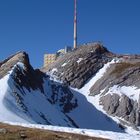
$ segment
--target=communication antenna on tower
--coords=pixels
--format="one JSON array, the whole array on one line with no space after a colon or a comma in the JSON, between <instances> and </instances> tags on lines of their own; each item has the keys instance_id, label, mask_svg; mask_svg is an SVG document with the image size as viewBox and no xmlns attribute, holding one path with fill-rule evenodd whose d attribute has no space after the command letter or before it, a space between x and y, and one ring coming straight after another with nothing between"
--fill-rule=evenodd
<instances>
[{"instance_id":1,"label":"communication antenna on tower","mask_svg":"<svg viewBox=\"0 0 140 140\"><path fill-rule=\"evenodd\" d=\"M73 46L75 50L77 47L77 0L74 0L74 44L73 45L75 46Z\"/></svg>"}]
</instances>

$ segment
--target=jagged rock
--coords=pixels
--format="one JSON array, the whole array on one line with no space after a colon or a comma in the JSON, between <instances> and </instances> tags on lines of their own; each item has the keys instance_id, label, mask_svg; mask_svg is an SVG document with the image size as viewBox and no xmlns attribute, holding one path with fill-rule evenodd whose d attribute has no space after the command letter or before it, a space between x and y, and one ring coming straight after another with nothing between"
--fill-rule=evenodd
<instances>
[{"instance_id":1,"label":"jagged rock","mask_svg":"<svg viewBox=\"0 0 140 140\"><path fill-rule=\"evenodd\" d=\"M14 55L13 55L0 63L0 78L4 77L14 66L16 66L15 71L12 75L14 80L15 80L16 84L22 87L26 87L29 91L31 87L34 90L39 88L43 93L43 86L42 88L43 81L43 77L45 77L45 74L43 73L38 69L34 70L32 66L30 64L28 54L25 52L19 52ZM24 69L21 68L21 66L15 64L19 63L20 62L24 65Z\"/></svg>"},{"instance_id":2,"label":"jagged rock","mask_svg":"<svg viewBox=\"0 0 140 140\"><path fill-rule=\"evenodd\" d=\"M58 70L53 73L59 80L60 80L74 88L80 88L84 86L84 84L88 82L104 65L114 59L115 61L106 71L103 76L94 83L90 90L90 95L93 96L98 95L96 94L101 94L101 91L103 91L102 94L101 99L100 99L104 109L109 115L116 116L122 118L131 124L138 125L140 124L140 116L139 109L137 101L135 101L124 95L120 97L117 93L112 95L113 94L107 94L110 88L116 85L121 87L125 86L129 87L130 86L134 86L138 88L140 88L140 77L139 79L140 71L140 56L138 55L129 55L125 56L121 55L116 55L110 52L99 43L94 43L96 44L88 44L81 46L76 50L60 58L53 64L49 67L49 71L51 72L54 68ZM65 64L64 66L62 65Z\"/></svg>"},{"instance_id":3,"label":"jagged rock","mask_svg":"<svg viewBox=\"0 0 140 140\"><path fill-rule=\"evenodd\" d=\"M132 58L132 61L128 62L127 61L129 60L127 60L124 62L117 63L111 64L109 68L107 70L103 77L100 78L102 79L100 79L91 87L90 92L91 94L89 95L95 95L99 94L101 90L105 89L104 93L106 93L110 87L114 86L112 85L129 86L135 86L139 88L140 88L140 78L137 76L140 75L140 59L137 60L138 59L134 60ZM139 62L134 62L137 61L139 60Z\"/></svg>"},{"instance_id":4,"label":"jagged rock","mask_svg":"<svg viewBox=\"0 0 140 140\"><path fill-rule=\"evenodd\" d=\"M4 76L9 75L7 82L7 86L9 87L8 92L9 96L10 94L14 99L15 103L10 103L12 102L8 98L4 99L6 103L7 108L10 108L11 104L16 104L16 106L26 114L29 114L30 118L33 113L38 115L38 117L34 116L36 117L34 121L38 121L38 118L41 118L43 122L49 125L52 123L47 119L47 114L43 114L40 110L30 108L30 107L27 102L31 99L29 99L27 101L27 97L30 97L29 94L40 94L40 97L38 96L40 98L44 98L46 100L46 104L48 104L48 102L53 106L59 109L60 113L61 114L65 115L65 120L69 126L73 126L72 122L67 120L70 120L71 118L65 114L69 112L78 106L78 104L77 100L73 95L73 94L67 85L50 80L50 76L45 73L42 72L38 69L33 69L33 68L30 64L28 55L24 52L18 52L0 63L0 78L3 78ZM43 106L43 107L45 111L45 107ZM40 123L42 122L37 122Z\"/></svg>"},{"instance_id":5,"label":"jagged rock","mask_svg":"<svg viewBox=\"0 0 140 140\"><path fill-rule=\"evenodd\" d=\"M99 69L103 67L104 64L112 60L114 54L108 51L102 44L98 43L93 43L95 44L89 44L81 46L76 50L70 53L68 53L64 56L58 59L54 64L49 67L49 71L50 71L54 68L58 69L56 70L58 71L54 73L58 78L60 80L66 83L72 87L77 88L81 88L93 75L97 73ZM66 64L64 67L63 64Z\"/></svg>"},{"instance_id":6,"label":"jagged rock","mask_svg":"<svg viewBox=\"0 0 140 140\"><path fill-rule=\"evenodd\" d=\"M4 60L5 61L0 62L0 78L4 77L7 73L9 71L10 71L13 66L18 62L23 62L24 63L26 67L24 68L28 68L29 64L30 64L28 56L25 52L19 52L16 54L11 56Z\"/></svg>"},{"instance_id":7,"label":"jagged rock","mask_svg":"<svg viewBox=\"0 0 140 140\"><path fill-rule=\"evenodd\" d=\"M139 115L140 115L138 109L138 104L131 99L129 99L126 95L122 95L121 97L118 95L114 93L114 94L110 95L112 94L108 94L106 95L101 97L100 100L101 104L103 105L103 109L110 115L115 116L122 118L128 122L132 125L138 126L140 124L140 120Z\"/></svg>"},{"instance_id":8,"label":"jagged rock","mask_svg":"<svg viewBox=\"0 0 140 140\"><path fill-rule=\"evenodd\" d=\"M130 114L133 108L133 104L132 100L129 99L126 95L122 95L122 97L120 99L119 105L116 111L116 114L117 116L125 118L125 116L131 115Z\"/></svg>"},{"instance_id":9,"label":"jagged rock","mask_svg":"<svg viewBox=\"0 0 140 140\"><path fill-rule=\"evenodd\" d=\"M122 118L128 122L132 125L136 125L136 126L140 125L140 116L138 104L140 103L131 99L131 98L124 95L120 96L118 100L118 95L114 94L107 94L110 88L117 84L118 87L122 87L124 86L128 87L132 87L134 86L138 88L140 88L140 77L139 79L140 71L140 58L138 57L130 56L129 59L123 59L121 62L112 64L110 66L102 77L97 81L95 83L91 88L90 91L90 95L94 96L98 94L100 94L100 92L104 90L105 91L101 93L105 96L102 96L101 101L103 105L104 110L109 114L113 116L116 116ZM128 91L128 95L130 91Z\"/></svg>"},{"instance_id":10,"label":"jagged rock","mask_svg":"<svg viewBox=\"0 0 140 140\"><path fill-rule=\"evenodd\" d=\"M59 104L59 106L61 106L63 112L66 113L70 112L70 111L78 106L77 99L74 99L74 97L72 93L69 88L69 87L66 86L62 84L61 86L61 84L57 84L53 83L52 85L51 83L52 93L52 94L50 98L49 97L49 101L53 104ZM74 100L73 101L73 102L70 101Z\"/></svg>"},{"instance_id":11,"label":"jagged rock","mask_svg":"<svg viewBox=\"0 0 140 140\"><path fill-rule=\"evenodd\" d=\"M100 98L101 102L101 103L103 106L104 110L106 110L108 114L113 115L116 111L119 105L119 102L120 96L116 94L113 94L113 97L111 94L107 94L109 95L103 96Z\"/></svg>"}]
</instances>

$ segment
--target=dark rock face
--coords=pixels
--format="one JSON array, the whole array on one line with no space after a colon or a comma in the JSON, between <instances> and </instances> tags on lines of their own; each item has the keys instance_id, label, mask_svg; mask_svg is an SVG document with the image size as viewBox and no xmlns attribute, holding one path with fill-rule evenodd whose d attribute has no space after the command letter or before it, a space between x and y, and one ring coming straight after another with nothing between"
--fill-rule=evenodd
<instances>
[{"instance_id":1,"label":"dark rock face","mask_svg":"<svg viewBox=\"0 0 140 140\"><path fill-rule=\"evenodd\" d=\"M24 88L25 88L30 92L33 90L40 90L41 93L44 94L50 103L55 105L56 104L60 106L62 112L67 113L73 109L77 107L77 101L74 97L68 86L55 82L50 80L50 77L38 70L34 70L32 67L28 67L28 69L26 70L21 69L19 66L16 66L16 68L13 74L11 75L14 80L14 83L17 89L18 88L21 92L22 94L26 94L24 92ZM44 89L44 81L46 81L50 88L50 92L47 93ZM50 93L52 94L49 94Z\"/></svg>"},{"instance_id":2,"label":"dark rock face","mask_svg":"<svg viewBox=\"0 0 140 140\"><path fill-rule=\"evenodd\" d=\"M116 115L120 117L122 116L124 118L129 115L130 115L130 114L132 111L134 104L133 100L130 100L126 95L122 95L121 99L119 103L119 108L118 106Z\"/></svg>"},{"instance_id":3,"label":"dark rock face","mask_svg":"<svg viewBox=\"0 0 140 140\"><path fill-rule=\"evenodd\" d=\"M17 65L15 70L14 71L12 75L12 77L14 80L18 89L19 87L21 88L25 87L28 91L35 90L39 89L43 94L44 92L43 85L44 81L43 83L43 78L47 77L46 76L45 74L41 72L37 69L38 70L34 70L29 64L29 67L28 65L26 70L26 68L24 69L23 69L19 66ZM24 66L26 67L26 65Z\"/></svg>"},{"instance_id":4,"label":"dark rock face","mask_svg":"<svg viewBox=\"0 0 140 140\"><path fill-rule=\"evenodd\" d=\"M60 80L74 88L80 88L93 76L97 73L99 69L103 67L104 64L112 60L112 59L114 55L111 53L99 43L94 43L96 44L88 44L80 47L76 50L70 53L69 53L62 57L57 60L56 63L49 67L50 72L53 68L57 68L58 71L54 73L58 78Z\"/></svg>"},{"instance_id":5,"label":"dark rock face","mask_svg":"<svg viewBox=\"0 0 140 140\"><path fill-rule=\"evenodd\" d=\"M49 101L53 104L59 104L60 108L61 107L63 112L66 113L70 112L70 111L78 106L78 104L77 99L75 99L71 91L70 91L69 87L65 86L66 85L61 85L57 83L57 84L53 82L51 85L52 91L51 98L50 96Z\"/></svg>"},{"instance_id":6,"label":"dark rock face","mask_svg":"<svg viewBox=\"0 0 140 140\"><path fill-rule=\"evenodd\" d=\"M45 77L45 73L44 75L40 70L34 70L30 64L28 54L27 54L24 52L18 52L18 53L6 59L2 62L0 64L0 78L4 77L15 65L16 69L15 67L14 71L12 74L12 77L17 85L21 87L24 87L28 89L29 91L30 89L30 88L34 90L36 89L40 89L43 93L43 86L42 88L43 81L43 77ZM20 62L24 65L24 69L19 65L16 64Z\"/></svg>"}]
</instances>

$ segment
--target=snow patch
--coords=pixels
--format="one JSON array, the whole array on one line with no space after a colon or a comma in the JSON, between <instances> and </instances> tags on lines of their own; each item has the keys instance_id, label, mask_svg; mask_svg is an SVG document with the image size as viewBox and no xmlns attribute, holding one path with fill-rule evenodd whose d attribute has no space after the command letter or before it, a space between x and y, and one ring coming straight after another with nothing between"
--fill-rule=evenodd
<instances>
[{"instance_id":1,"label":"snow patch","mask_svg":"<svg viewBox=\"0 0 140 140\"><path fill-rule=\"evenodd\" d=\"M68 64L66 63L65 63L60 66L63 67L64 67Z\"/></svg>"},{"instance_id":2,"label":"snow patch","mask_svg":"<svg viewBox=\"0 0 140 140\"><path fill-rule=\"evenodd\" d=\"M18 62L15 66L19 66L20 68L25 69L25 67L23 63L22 62Z\"/></svg>"},{"instance_id":3,"label":"snow patch","mask_svg":"<svg viewBox=\"0 0 140 140\"><path fill-rule=\"evenodd\" d=\"M108 94L113 94L114 93L119 95L120 96L125 95L131 99L138 102L140 93L140 89L136 88L138 87L132 86L127 87L129 86L123 86L121 87L117 85L115 85L109 89Z\"/></svg>"},{"instance_id":4,"label":"snow patch","mask_svg":"<svg viewBox=\"0 0 140 140\"><path fill-rule=\"evenodd\" d=\"M54 72L58 72L58 69L57 68L53 68L51 71L52 75Z\"/></svg>"},{"instance_id":5,"label":"snow patch","mask_svg":"<svg viewBox=\"0 0 140 140\"><path fill-rule=\"evenodd\" d=\"M79 58L77 61L78 65L83 59L83 58Z\"/></svg>"}]
</instances>

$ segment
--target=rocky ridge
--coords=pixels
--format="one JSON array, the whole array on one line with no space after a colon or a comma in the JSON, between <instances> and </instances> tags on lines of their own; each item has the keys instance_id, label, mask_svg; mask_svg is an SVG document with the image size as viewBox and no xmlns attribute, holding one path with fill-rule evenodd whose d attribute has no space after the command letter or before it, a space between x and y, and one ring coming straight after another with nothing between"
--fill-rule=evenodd
<instances>
[{"instance_id":1,"label":"rocky ridge","mask_svg":"<svg viewBox=\"0 0 140 140\"><path fill-rule=\"evenodd\" d=\"M102 44L98 43L91 44L87 44L80 47L76 50L58 59L54 64L50 66L49 71L58 79L71 86L71 87L80 89L93 77L98 73L98 71L104 67L104 65L113 60L115 62L111 64L102 77L93 84L90 89L90 96L100 95L100 105L102 105L107 114L116 117L120 120L122 125L127 125L131 126L135 128L140 125L140 100L139 93L138 89L140 89L140 55L119 55L109 52ZM126 88L125 94L119 89ZM136 96L136 99L132 98ZM115 85L116 89L114 90Z\"/></svg>"},{"instance_id":2,"label":"rocky ridge","mask_svg":"<svg viewBox=\"0 0 140 140\"><path fill-rule=\"evenodd\" d=\"M133 91L130 90L122 91L121 95L116 92L115 90L110 93L110 89L114 87L115 86L117 86L117 88L126 87L126 88L131 87L136 87L136 89L139 89L140 87L140 77L139 79L140 71L140 60L139 58L135 58L131 57L130 58L126 60L124 58L121 62L112 64L110 67L101 79L100 79L91 87L90 91L90 95L94 96L98 94L101 94L100 103L101 104L102 104L104 109L109 115L116 116L123 119L128 122L128 124L134 127L139 126L140 124L140 101L139 92L137 92L134 94L133 95ZM137 97L136 99L132 98L130 98L134 96L138 96ZM126 92L126 94L123 94L123 92ZM101 91L103 91L102 94L101 93ZM128 95L130 94L131 96ZM134 95L137 94L139 95ZM139 63L138 61L139 59Z\"/></svg>"},{"instance_id":3,"label":"rocky ridge","mask_svg":"<svg viewBox=\"0 0 140 140\"><path fill-rule=\"evenodd\" d=\"M58 79L59 80L64 82L72 87L80 89L78 88L80 88L93 76L104 66L104 64L112 60L115 55L107 50L102 44L98 43L93 43L89 44L86 44L81 46L72 52L71 53L67 53L65 56L61 57L52 65L47 69L52 72L52 68L53 70L53 75L55 75Z\"/></svg>"},{"instance_id":4,"label":"rocky ridge","mask_svg":"<svg viewBox=\"0 0 140 140\"><path fill-rule=\"evenodd\" d=\"M109 63L112 62L109 67L104 73L96 82L91 85L90 90L90 95L89 91L85 91L89 96L93 96L99 95L99 102L108 115L115 117L120 120L121 125L127 125L135 127L140 126L140 99L139 95L140 91L140 80L139 76L140 72L140 55L117 55L109 51L100 43L92 43L83 45L77 49L61 57L45 71L45 73L37 69L35 70L30 64L28 56L25 52L20 52L8 58L0 63L0 77L1 79L9 73L10 77L8 81L8 85L12 90L10 94L14 97L19 108L26 114L33 116L33 120L38 123L53 124L48 117L44 110L40 111L40 109L34 111L35 115L33 115L30 106L26 102L30 103L28 100L28 96L38 96L39 93L43 97L42 101L46 103L45 108L47 108L48 103L60 111L61 117L64 117L63 121L66 125L75 127L79 127L76 122L67 114L78 107L78 101L75 97L75 92L70 89L69 86L75 88L80 89L84 87L86 83L87 83L98 74L101 69L104 69L104 66ZM41 120L37 122L39 117ZM54 125L60 125L59 123Z\"/></svg>"}]
</instances>

